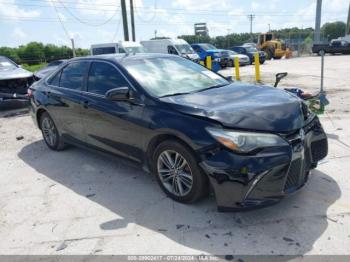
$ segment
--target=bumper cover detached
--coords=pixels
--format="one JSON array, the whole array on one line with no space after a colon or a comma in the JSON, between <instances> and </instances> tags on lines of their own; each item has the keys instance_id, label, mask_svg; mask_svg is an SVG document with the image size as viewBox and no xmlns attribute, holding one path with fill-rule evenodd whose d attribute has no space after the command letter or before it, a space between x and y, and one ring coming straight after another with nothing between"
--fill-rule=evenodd
<instances>
[{"instance_id":1,"label":"bumper cover detached","mask_svg":"<svg viewBox=\"0 0 350 262\"><path fill-rule=\"evenodd\" d=\"M244 210L268 206L279 202L282 198L295 192L301 188L307 181L310 170L316 167L318 161L325 157L328 152L328 145L326 135L317 117L315 117L308 125L294 134L286 137L291 145L277 148L267 148L254 155L240 155L225 149L221 149L215 152L208 153L205 160L199 163L203 170L207 173L214 191L219 211L227 211Z\"/></svg>"}]
</instances>

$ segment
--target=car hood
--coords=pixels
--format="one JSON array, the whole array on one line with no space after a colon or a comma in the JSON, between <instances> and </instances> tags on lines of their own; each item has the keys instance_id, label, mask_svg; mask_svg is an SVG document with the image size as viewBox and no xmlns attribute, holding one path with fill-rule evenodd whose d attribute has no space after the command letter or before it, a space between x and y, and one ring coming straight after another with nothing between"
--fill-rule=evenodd
<instances>
[{"instance_id":1,"label":"car hood","mask_svg":"<svg viewBox=\"0 0 350 262\"><path fill-rule=\"evenodd\" d=\"M191 53L189 54L181 54L181 56L182 56L186 58L186 57L192 60L196 60L200 58L199 57L197 53Z\"/></svg>"},{"instance_id":2,"label":"car hood","mask_svg":"<svg viewBox=\"0 0 350 262\"><path fill-rule=\"evenodd\" d=\"M19 68L1 69L0 72L0 80L6 80L22 78L27 78L33 76L33 73L30 72L22 68L18 67Z\"/></svg>"},{"instance_id":3,"label":"car hood","mask_svg":"<svg viewBox=\"0 0 350 262\"><path fill-rule=\"evenodd\" d=\"M232 84L222 87L191 94L174 96L161 98L160 100L168 104L174 109L183 113L208 118L219 122L225 127L241 129L282 133L297 130L303 126L304 120L301 108L301 100L295 96L285 91L270 87L264 86L260 86L238 83L232 83Z\"/></svg>"}]
</instances>

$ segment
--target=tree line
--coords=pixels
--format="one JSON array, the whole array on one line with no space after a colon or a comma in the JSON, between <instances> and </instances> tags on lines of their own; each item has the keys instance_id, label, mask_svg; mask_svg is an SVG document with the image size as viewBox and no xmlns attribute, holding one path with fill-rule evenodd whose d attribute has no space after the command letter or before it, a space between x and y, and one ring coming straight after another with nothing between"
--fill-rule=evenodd
<instances>
[{"instance_id":1,"label":"tree line","mask_svg":"<svg viewBox=\"0 0 350 262\"><path fill-rule=\"evenodd\" d=\"M15 48L7 47L0 47L0 55L6 56L20 64L24 63L32 65L55 60L73 58L73 53L71 48L67 46L59 46L51 44L45 44L38 42L31 42L29 43ZM259 34L239 33L234 33L223 36L218 36L214 37L206 36L182 35L178 37L186 40L189 44L196 43L210 43L219 48L228 48L236 45L240 45L247 42L257 42ZM287 44L294 45L306 45L310 47L313 41L314 29L312 28L306 28L302 29L295 27L277 30L272 30L276 38L285 40ZM321 29L321 37L324 42L326 42L339 37L344 36L346 25L344 22L337 21L339 22L325 23ZM76 48L76 56L84 56L89 54L89 49Z\"/></svg>"},{"instance_id":2,"label":"tree line","mask_svg":"<svg viewBox=\"0 0 350 262\"><path fill-rule=\"evenodd\" d=\"M210 43L214 45L219 48L227 48L249 42L257 42L259 33L249 34L251 33L233 33L223 36L210 37L210 36L182 35L178 37L186 40L189 44L198 43ZM275 37L275 38L285 40L287 44L295 42L308 44L312 44L314 33L314 29L310 27L302 29L295 27L291 28L276 30L271 30ZM324 42L328 42L332 39L344 36L345 32L346 25L344 22L338 21L339 22L326 23L322 26L321 31L321 39Z\"/></svg>"},{"instance_id":3,"label":"tree line","mask_svg":"<svg viewBox=\"0 0 350 262\"><path fill-rule=\"evenodd\" d=\"M13 48L11 47L0 47L0 55L8 57L14 61L19 64L25 63L30 65L43 63L45 62L49 62L60 59L68 59L73 57L73 52L71 48L66 46L59 46L52 44L45 44L38 42L30 42L28 44ZM89 54L89 50L87 49L77 48L75 51L77 56L85 56Z\"/></svg>"}]
</instances>

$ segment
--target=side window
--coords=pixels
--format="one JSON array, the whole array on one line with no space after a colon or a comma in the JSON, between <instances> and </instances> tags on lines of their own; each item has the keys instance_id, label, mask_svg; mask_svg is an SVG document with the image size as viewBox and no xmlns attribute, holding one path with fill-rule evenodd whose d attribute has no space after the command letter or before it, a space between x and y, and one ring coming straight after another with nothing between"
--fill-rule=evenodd
<instances>
[{"instance_id":1,"label":"side window","mask_svg":"<svg viewBox=\"0 0 350 262\"><path fill-rule=\"evenodd\" d=\"M87 62L73 62L64 67L62 71L60 81L60 85L58 86L62 87L77 90L81 90L83 89L84 77L88 69L89 63Z\"/></svg>"},{"instance_id":2,"label":"side window","mask_svg":"<svg viewBox=\"0 0 350 262\"><path fill-rule=\"evenodd\" d=\"M129 86L127 82L124 77L120 74L118 70L113 67L113 66L106 63L100 62L93 62L90 69L89 73L88 82L88 92L94 93L96 94L105 95L106 92L111 89L120 87Z\"/></svg>"},{"instance_id":3,"label":"side window","mask_svg":"<svg viewBox=\"0 0 350 262\"><path fill-rule=\"evenodd\" d=\"M126 53L125 49L120 47L119 50L118 48L119 53Z\"/></svg>"},{"instance_id":4,"label":"side window","mask_svg":"<svg viewBox=\"0 0 350 262\"><path fill-rule=\"evenodd\" d=\"M169 45L168 48L168 53L171 54L178 55L178 53L174 47L174 46Z\"/></svg>"},{"instance_id":5,"label":"side window","mask_svg":"<svg viewBox=\"0 0 350 262\"><path fill-rule=\"evenodd\" d=\"M193 46L193 48L195 51L195 52L199 53L201 51L199 46Z\"/></svg>"},{"instance_id":6,"label":"side window","mask_svg":"<svg viewBox=\"0 0 350 262\"><path fill-rule=\"evenodd\" d=\"M56 72L56 75L49 80L49 84L55 86L59 86L59 83L61 72L60 70L57 74Z\"/></svg>"}]
</instances>

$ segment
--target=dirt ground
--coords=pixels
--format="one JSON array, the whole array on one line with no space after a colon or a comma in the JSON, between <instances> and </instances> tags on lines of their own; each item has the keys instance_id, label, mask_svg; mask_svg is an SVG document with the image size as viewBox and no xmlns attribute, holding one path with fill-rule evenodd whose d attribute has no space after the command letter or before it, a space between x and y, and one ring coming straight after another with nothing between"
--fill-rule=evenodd
<instances>
[{"instance_id":1,"label":"dirt ground","mask_svg":"<svg viewBox=\"0 0 350 262\"><path fill-rule=\"evenodd\" d=\"M281 254L288 255L323 254L350 254L350 146L350 118L347 112L349 108L349 89L348 85L350 56L331 56L326 58L326 89L331 103L326 114L320 117L329 138L329 154L312 173L306 186L296 194L271 207L248 212L230 213L217 213L214 199L210 197L196 204L184 205L172 201L163 194L153 177L136 168L124 164L118 159L74 147L61 152L53 152L44 145L41 134L28 115L0 117L0 254L210 254ZM271 61L261 67L264 82L272 82L273 75L280 71L288 71L291 75L281 84L306 87L311 91L317 91L319 79L319 57ZM253 72L254 67L242 67L242 79L249 78L248 73Z\"/></svg>"}]
</instances>

